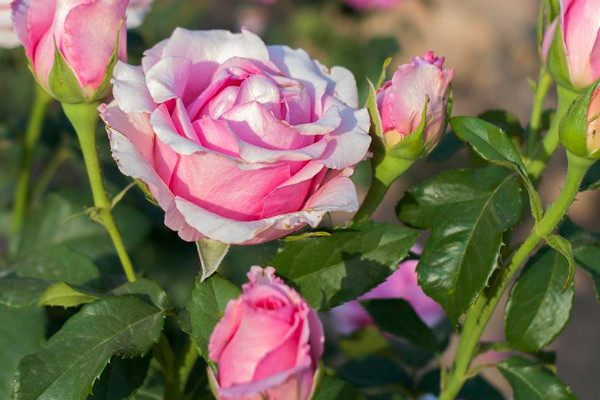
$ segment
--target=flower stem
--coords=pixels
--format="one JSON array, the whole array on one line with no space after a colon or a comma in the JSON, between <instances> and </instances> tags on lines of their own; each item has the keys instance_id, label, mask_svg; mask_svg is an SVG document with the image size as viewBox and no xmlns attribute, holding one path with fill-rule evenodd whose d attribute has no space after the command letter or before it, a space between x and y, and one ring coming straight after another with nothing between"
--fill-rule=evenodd
<instances>
[{"instance_id":1,"label":"flower stem","mask_svg":"<svg viewBox=\"0 0 600 400\"><path fill-rule=\"evenodd\" d=\"M467 378L466 376L480 338L487 324L501 297L515 274L540 242L551 233L562 219L574 201L586 172L593 163L592 161L578 157L567 151L568 161L568 171L566 181L560 196L545 213L543 217L534 227L528 238L524 241L515 253L508 267L502 270L496 280L492 283L490 291L481 295L474 304L467 312L453 370L449 374L446 387L442 388L440 400L451 400L455 399Z\"/></svg>"},{"instance_id":2,"label":"flower stem","mask_svg":"<svg viewBox=\"0 0 600 400\"><path fill-rule=\"evenodd\" d=\"M23 146L21 163L15 195L13 209L13 215L11 229L13 237L19 232L22 226L28 206L31 172L33 161L33 155L41 133L42 125L48 105L52 99L43 89L36 85L35 95L28 123L23 140Z\"/></svg>"},{"instance_id":3,"label":"flower stem","mask_svg":"<svg viewBox=\"0 0 600 400\"><path fill-rule=\"evenodd\" d=\"M544 67L541 67L539 74L532 110L529 129L526 146L526 154L531 154L535 146L540 130L541 126L543 106L549 89L553 82L552 78L546 71Z\"/></svg>"},{"instance_id":4,"label":"flower stem","mask_svg":"<svg viewBox=\"0 0 600 400\"><path fill-rule=\"evenodd\" d=\"M136 280L136 276L117 225L113 216L110 201L105 189L99 159L96 141L96 130L99 118L96 104L80 103L82 104L69 104L63 103L62 105L65 113L75 129L81 147L88 176L92 191L96 212L94 219L101 223L106 229L110 236L128 280L132 282Z\"/></svg>"},{"instance_id":5,"label":"flower stem","mask_svg":"<svg viewBox=\"0 0 600 400\"><path fill-rule=\"evenodd\" d=\"M363 222L368 220L380 204L392 183L404 173L408 170L415 160L398 158L388 155L383 155L380 160L372 159L374 168L372 181L366 197L358 211L354 217L353 222Z\"/></svg>"},{"instance_id":6,"label":"flower stem","mask_svg":"<svg viewBox=\"0 0 600 400\"><path fill-rule=\"evenodd\" d=\"M535 180L539 178L547 163L558 147L559 141L559 129L560 123L569 106L578 95L578 94L557 84L558 102L556 111L549 129L542 141L533 148L527 168L530 176Z\"/></svg>"}]
</instances>

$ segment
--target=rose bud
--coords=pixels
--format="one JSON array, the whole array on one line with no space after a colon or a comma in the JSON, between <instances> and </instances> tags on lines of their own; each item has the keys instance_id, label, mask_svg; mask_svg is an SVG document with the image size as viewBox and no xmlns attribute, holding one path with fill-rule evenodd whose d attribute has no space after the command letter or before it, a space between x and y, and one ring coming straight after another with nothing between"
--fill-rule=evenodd
<instances>
[{"instance_id":1,"label":"rose bud","mask_svg":"<svg viewBox=\"0 0 600 400\"><path fill-rule=\"evenodd\" d=\"M340 67L326 68L302 51L282 46L266 46L259 37L247 31L237 34L225 31L189 31L178 27L171 37L147 51L139 67L118 63L114 73L114 102L101 106L101 116L107 125L113 155L123 173L145 182L152 195L165 211L165 224L187 241L196 241L206 238L229 244L255 244L282 237L307 225L316 227L328 211L352 212L358 208L356 189L350 178L354 165L365 158L370 143L368 114L366 109L357 110L357 90L354 78L348 70Z\"/></svg>"},{"instance_id":2,"label":"rose bud","mask_svg":"<svg viewBox=\"0 0 600 400\"><path fill-rule=\"evenodd\" d=\"M274 268L270 267L263 268L254 266L248 274L249 282L243 286L243 295L228 303L224 316L214 329L209 342L209 358L219 365L216 375L212 377L219 400L306 400L310 397L315 381L315 376L324 345L324 335L321 323L316 313L300 296L296 291L284 284L282 280L276 277Z\"/></svg>"},{"instance_id":3,"label":"rose bud","mask_svg":"<svg viewBox=\"0 0 600 400\"><path fill-rule=\"evenodd\" d=\"M0 47L5 48L14 48L20 45L19 39L14 31L13 26L11 14L11 4L12 0L0 0Z\"/></svg>"},{"instance_id":4,"label":"rose bud","mask_svg":"<svg viewBox=\"0 0 600 400\"><path fill-rule=\"evenodd\" d=\"M600 46L598 46L598 38L600 30L600 0L560 0L560 13L547 28L542 41L542 57L544 64L554 80L570 89L585 89L595 82L600 76Z\"/></svg>"},{"instance_id":5,"label":"rose bud","mask_svg":"<svg viewBox=\"0 0 600 400\"><path fill-rule=\"evenodd\" d=\"M64 103L92 102L105 98L110 92L110 79L116 59L126 60L126 39L125 16L128 0L49 0L45 1L15 0L12 5L14 26L18 36L24 47L33 72L39 84L56 99Z\"/></svg>"},{"instance_id":6,"label":"rose bud","mask_svg":"<svg viewBox=\"0 0 600 400\"><path fill-rule=\"evenodd\" d=\"M560 134L560 140L564 147L577 156L584 158L596 160L600 159L600 85L596 84L589 89L585 94L577 98L572 104L561 121L559 130Z\"/></svg>"},{"instance_id":7,"label":"rose bud","mask_svg":"<svg viewBox=\"0 0 600 400\"><path fill-rule=\"evenodd\" d=\"M127 16L126 25L128 29L138 28L142 23L146 15L150 10L154 0L130 0L127 9L126 14Z\"/></svg>"},{"instance_id":8,"label":"rose bud","mask_svg":"<svg viewBox=\"0 0 600 400\"><path fill-rule=\"evenodd\" d=\"M403 153L410 153L406 157L418 158L432 150L440 140L447 124L446 117L450 84L454 75L454 69L443 68L444 58L435 57L433 52L427 52L423 58L417 57L412 59L412 63L401 65L394 74L391 80L385 83L378 93L377 98L377 106L380 114L384 143L386 148ZM417 144L405 138L415 135L422 136Z\"/></svg>"},{"instance_id":9,"label":"rose bud","mask_svg":"<svg viewBox=\"0 0 600 400\"><path fill-rule=\"evenodd\" d=\"M409 260L401 263L396 271L387 278L387 280L359 298L332 309L330 312L333 322L334 329L341 335L349 335L360 329L373 324L373 320L359 302L364 300L383 299L403 299L410 303L417 314L427 325L433 326L442 320L445 315L443 308L431 298L426 295L418 284L416 268L418 264L418 260Z\"/></svg>"}]
</instances>

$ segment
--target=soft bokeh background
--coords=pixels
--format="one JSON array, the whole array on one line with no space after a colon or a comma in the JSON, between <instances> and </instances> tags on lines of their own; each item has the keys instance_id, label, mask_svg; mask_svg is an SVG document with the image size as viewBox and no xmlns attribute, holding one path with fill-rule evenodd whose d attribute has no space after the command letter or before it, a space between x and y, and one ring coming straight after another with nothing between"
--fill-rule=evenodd
<instances>
[{"instance_id":1,"label":"soft bokeh background","mask_svg":"<svg viewBox=\"0 0 600 400\"><path fill-rule=\"evenodd\" d=\"M532 98L527 79L536 77L539 68L535 30L539 0L403 0L395 7L383 11L356 12L339 0L280 0L272 4L227 0L158 0L142 27L129 34L130 62L138 62L143 50L169 35L176 26L197 29L238 29L245 27L261 35L267 43L302 47L326 65L343 65L355 72L363 100L365 91L365 78L377 79L382 61L389 56L393 57L392 67L431 50L446 57L446 65L456 68L454 84L454 115L475 115L487 109L506 108L515 113L523 124L527 123ZM193 245L179 241L175 234L162 227L162 212L143 200L141 193L132 190L121 207L134 207L138 212L134 218L134 260L142 273L168 283L180 306L186 303L198 265ZM583 272L576 275L576 298L571 323L551 347L558 351L558 375L571 386L581 400L597 399L597 361L600 357L600 306L596 301L590 279ZM26 68L22 51L0 51L0 120L0 231L6 234L10 219L9 209L19 151L17 139L24 126L32 96L33 81ZM36 156L36 176L40 176L58 152L66 158L50 183L50 189L82 200L71 209L80 212L86 203L87 184L74 138L58 106L54 104L50 109L42 140L43 144ZM468 165L468 153L464 150L443 163L419 163L391 191L374 217L379 220L396 221L393 208L407 186L421 181L445 168ZM260 263L268 259L275 247L271 245L233 250L226 260L227 273L240 283L249 261ZM597 192L587 192L581 195L570 215L579 225L594 229L600 228L600 197ZM565 160L561 154L554 158L542 183L544 201L550 202L560 190L565 174ZM128 182L119 174L110 158L106 141L100 136L109 181L115 193ZM485 336L489 340L497 340L503 337L502 315L497 314ZM100 261L105 271L113 271L115 281L122 278L113 257L102 257ZM506 383L493 371L485 371L493 381L506 391ZM366 185L366 165L357 172L357 182ZM48 201L47 196L40 193L40 205ZM2 254L6 252L6 241L0 241ZM552 107L554 100L552 94L547 104Z\"/></svg>"}]
</instances>

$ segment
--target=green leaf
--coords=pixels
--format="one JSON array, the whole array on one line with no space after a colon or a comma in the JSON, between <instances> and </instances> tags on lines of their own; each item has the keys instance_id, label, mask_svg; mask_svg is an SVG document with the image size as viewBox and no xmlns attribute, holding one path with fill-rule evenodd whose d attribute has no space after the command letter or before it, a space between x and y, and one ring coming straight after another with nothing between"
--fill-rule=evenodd
<instances>
[{"instance_id":1,"label":"green leaf","mask_svg":"<svg viewBox=\"0 0 600 400\"><path fill-rule=\"evenodd\" d=\"M235 285L218 274L213 274L211 277L202 282L198 278L188 307L190 313L193 337L195 343L201 355L208 361L208 344L213 330L224 314L227 303L236 298L241 294L241 290Z\"/></svg>"},{"instance_id":2,"label":"green leaf","mask_svg":"<svg viewBox=\"0 0 600 400\"><path fill-rule=\"evenodd\" d=\"M80 305L93 302L99 299L99 297L76 289L63 282L59 282L51 285L44 293L39 300L40 306L59 306L67 308L70 307L76 307Z\"/></svg>"},{"instance_id":3,"label":"green leaf","mask_svg":"<svg viewBox=\"0 0 600 400\"><path fill-rule=\"evenodd\" d=\"M227 254L231 245L207 238L202 239L197 241L196 245L201 264L202 271L201 280L203 281L215 273L221 263Z\"/></svg>"},{"instance_id":4,"label":"green leaf","mask_svg":"<svg viewBox=\"0 0 600 400\"><path fill-rule=\"evenodd\" d=\"M0 391L0 399L10 399L13 376L19 362L22 357L37 350L43 345L45 334L45 317L43 309L36 307L17 309L13 309L0 305Z\"/></svg>"},{"instance_id":5,"label":"green leaf","mask_svg":"<svg viewBox=\"0 0 600 400\"><path fill-rule=\"evenodd\" d=\"M398 337L406 339L412 343L432 353L440 351L435 334L419 317L408 302L402 299L376 299L361 302L375 322L381 329Z\"/></svg>"},{"instance_id":6,"label":"green leaf","mask_svg":"<svg viewBox=\"0 0 600 400\"><path fill-rule=\"evenodd\" d=\"M574 290L572 283L563 294L564 285L569 275L569 267L565 258L559 253L553 250L544 250L533 258L517 281L511 292L506 308L506 338L513 348L530 352L536 352L553 341L564 328L569 320L573 302Z\"/></svg>"},{"instance_id":7,"label":"green leaf","mask_svg":"<svg viewBox=\"0 0 600 400\"><path fill-rule=\"evenodd\" d=\"M100 375L111 358L116 355L129 358L146 354L158 340L164 324L164 312L134 297L114 297L100 300L84 306L81 311L67 321L42 349L22 359L17 370L13 395L15 400L60 399L85 400L90 393L93 383Z\"/></svg>"},{"instance_id":8,"label":"green leaf","mask_svg":"<svg viewBox=\"0 0 600 400\"><path fill-rule=\"evenodd\" d=\"M45 198L43 203L27 218L23 227L19 247L19 258L31 253L46 248L58 245L66 245L92 258L114 254L114 248L106 230L100 225L93 222L84 215L74 216L85 209L85 203L73 198L66 198L57 194L51 194ZM121 204L113 210L126 245L131 248L142 242L149 230L150 224L147 218L139 211L134 208Z\"/></svg>"},{"instance_id":9,"label":"green leaf","mask_svg":"<svg viewBox=\"0 0 600 400\"><path fill-rule=\"evenodd\" d=\"M483 290L496 266L504 232L517 224L521 216L522 207L520 187L516 175L503 168L491 166L483 169L446 171L424 183L411 189L398 205L397 210L400 220L412 226L432 229L431 235L425 246L418 266L419 282L425 292L443 306L454 326L459 316L472 304Z\"/></svg>"},{"instance_id":10,"label":"green leaf","mask_svg":"<svg viewBox=\"0 0 600 400\"><path fill-rule=\"evenodd\" d=\"M99 271L95 264L86 256L76 251L65 245L57 245L24 254L11 265L16 269L19 276L25 278L34 278L52 281L61 281L75 285L83 285L100 277Z\"/></svg>"},{"instance_id":11,"label":"green leaf","mask_svg":"<svg viewBox=\"0 0 600 400\"><path fill-rule=\"evenodd\" d=\"M550 234L552 235L547 236L546 239L547 244L562 255L566 260L568 264L569 270L569 274L563 288L564 291L570 286L574 279L576 267L571 243L564 238L558 235Z\"/></svg>"},{"instance_id":12,"label":"green leaf","mask_svg":"<svg viewBox=\"0 0 600 400\"><path fill-rule=\"evenodd\" d=\"M42 295L51 284L51 282L36 279L16 278L6 278L0 280L0 305L4 305L13 308L30 307L28 306L36 305Z\"/></svg>"},{"instance_id":13,"label":"green leaf","mask_svg":"<svg viewBox=\"0 0 600 400\"><path fill-rule=\"evenodd\" d=\"M114 356L109 365L105 368L100 377L94 384L92 394L88 396L88 400L121 400L134 399L138 396L133 397L138 389L143 385L146 378L152 357L148 355L144 357L137 357L129 359L122 359Z\"/></svg>"},{"instance_id":14,"label":"green leaf","mask_svg":"<svg viewBox=\"0 0 600 400\"><path fill-rule=\"evenodd\" d=\"M383 336L381 331L376 326L368 326L353 333L349 336L339 338L338 344L344 355L350 358L361 358L378 353L387 351L390 347L387 339Z\"/></svg>"},{"instance_id":15,"label":"green leaf","mask_svg":"<svg viewBox=\"0 0 600 400\"><path fill-rule=\"evenodd\" d=\"M529 178L527 170L516 147L508 135L499 127L493 124L478 118L470 117L456 117L451 120L452 127L459 138L470 144L479 156L488 161L493 162L516 169L519 173L526 187L530 199L530 203L532 211L537 221L542 217L542 207L540 198Z\"/></svg>"},{"instance_id":16,"label":"green leaf","mask_svg":"<svg viewBox=\"0 0 600 400\"><path fill-rule=\"evenodd\" d=\"M275 267L279 275L292 282L311 306L319 310L329 309L361 295L383 282L397 267L398 263L404 259L417 239L418 231L385 223L366 222L354 225L347 229L333 231L331 236L311 238L299 241L285 243L269 264Z\"/></svg>"},{"instance_id":17,"label":"green leaf","mask_svg":"<svg viewBox=\"0 0 600 400\"><path fill-rule=\"evenodd\" d=\"M570 388L556 378L553 374L546 370L540 365L528 360L519 357L513 356L497 364L498 369L509 382L513 390L515 400L576 400L575 396L572 392Z\"/></svg>"},{"instance_id":18,"label":"green leaf","mask_svg":"<svg viewBox=\"0 0 600 400\"><path fill-rule=\"evenodd\" d=\"M338 370L339 375L344 379L357 387L371 387L388 385L393 384L401 384L407 386L412 386L412 380L408 374L400 364L389 358L372 355L358 360L353 360L341 366Z\"/></svg>"},{"instance_id":19,"label":"green leaf","mask_svg":"<svg viewBox=\"0 0 600 400\"><path fill-rule=\"evenodd\" d=\"M340 379L327 376L323 376L320 381L315 392L311 398L311 400L365 400L365 397L360 394L348 383Z\"/></svg>"},{"instance_id":20,"label":"green leaf","mask_svg":"<svg viewBox=\"0 0 600 400\"><path fill-rule=\"evenodd\" d=\"M153 304L162 310L167 310L172 308L172 302L169 296L159 284L153 281L143 278L139 278L134 282L128 282L112 290L110 293L117 296L130 295L137 297L149 304Z\"/></svg>"}]
</instances>

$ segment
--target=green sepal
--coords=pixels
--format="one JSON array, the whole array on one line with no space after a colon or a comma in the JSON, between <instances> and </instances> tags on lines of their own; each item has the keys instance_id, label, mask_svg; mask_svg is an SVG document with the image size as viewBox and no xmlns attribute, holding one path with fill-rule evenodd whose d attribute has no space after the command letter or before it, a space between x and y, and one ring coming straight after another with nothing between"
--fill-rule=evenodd
<instances>
[{"instance_id":1,"label":"green sepal","mask_svg":"<svg viewBox=\"0 0 600 400\"><path fill-rule=\"evenodd\" d=\"M409 133L399 142L393 148L388 148L387 152L391 155L396 158L410 160L416 160L425 156L433 149L434 145L427 143L427 139L425 136L425 132L427 125L427 111L430 100L428 96L427 97L422 112L421 122L415 130Z\"/></svg>"},{"instance_id":2,"label":"green sepal","mask_svg":"<svg viewBox=\"0 0 600 400\"><path fill-rule=\"evenodd\" d=\"M563 38L563 32L560 23L557 23L554 37L546 55L545 66L547 70L557 84L572 90L577 90L573 85L571 81L567 59L565 46Z\"/></svg>"},{"instance_id":3,"label":"green sepal","mask_svg":"<svg viewBox=\"0 0 600 400\"><path fill-rule=\"evenodd\" d=\"M80 83L76 75L66 61L55 43L55 51L54 62L48 78L48 83L51 95L59 101L63 103L80 103L85 101L85 97Z\"/></svg>"},{"instance_id":4,"label":"green sepal","mask_svg":"<svg viewBox=\"0 0 600 400\"><path fill-rule=\"evenodd\" d=\"M382 69L380 75L380 76L375 87L375 90L378 91L383 85L386 79L387 75L387 70L393 58L389 57L385 59L382 65Z\"/></svg>"},{"instance_id":5,"label":"green sepal","mask_svg":"<svg viewBox=\"0 0 600 400\"><path fill-rule=\"evenodd\" d=\"M587 147L587 137L589 121L588 120L588 112L594 91L599 87L597 82L588 89L585 94L578 97L572 102L560 123L559 133L560 137L560 141L563 146L571 152L579 157L591 159L600 159L600 149L590 153Z\"/></svg>"},{"instance_id":6,"label":"green sepal","mask_svg":"<svg viewBox=\"0 0 600 400\"><path fill-rule=\"evenodd\" d=\"M546 31L549 26L560 14L560 3L556 0L543 0L540 9L538 16L537 27L538 51L541 60L542 58L542 46L544 35Z\"/></svg>"}]
</instances>

